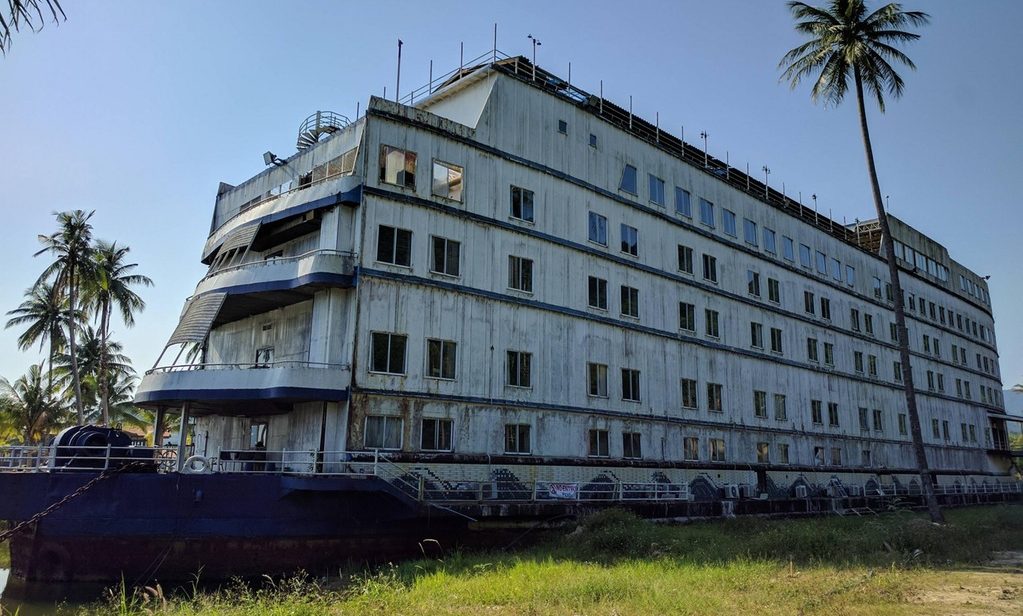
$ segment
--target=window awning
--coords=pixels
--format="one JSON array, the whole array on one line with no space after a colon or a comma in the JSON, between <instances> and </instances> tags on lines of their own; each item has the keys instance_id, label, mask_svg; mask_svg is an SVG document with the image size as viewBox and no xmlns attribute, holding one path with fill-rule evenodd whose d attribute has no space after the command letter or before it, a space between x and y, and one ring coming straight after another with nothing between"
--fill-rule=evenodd
<instances>
[{"instance_id":1,"label":"window awning","mask_svg":"<svg viewBox=\"0 0 1023 616\"><path fill-rule=\"evenodd\" d=\"M240 227L227 236L221 245L219 250L222 254L235 248L248 249L258 233L261 227L261 222Z\"/></svg>"},{"instance_id":2,"label":"window awning","mask_svg":"<svg viewBox=\"0 0 1023 616\"><path fill-rule=\"evenodd\" d=\"M208 333L222 306L227 295L226 293L208 293L193 298L187 302L179 323L169 339L167 346L191 342L202 342Z\"/></svg>"}]
</instances>

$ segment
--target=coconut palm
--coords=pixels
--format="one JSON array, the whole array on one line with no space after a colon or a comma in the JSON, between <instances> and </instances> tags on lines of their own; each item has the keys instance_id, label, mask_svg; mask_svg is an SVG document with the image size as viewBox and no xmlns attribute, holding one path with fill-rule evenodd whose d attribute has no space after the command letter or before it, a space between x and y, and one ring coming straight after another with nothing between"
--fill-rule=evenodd
<instances>
[{"instance_id":1,"label":"coconut palm","mask_svg":"<svg viewBox=\"0 0 1023 616\"><path fill-rule=\"evenodd\" d=\"M13 422L21 434L25 445L36 442L63 423L64 407L49 387L41 366L36 364L29 367L28 372L11 383L5 378L0 378L0 406L9 417L13 418Z\"/></svg>"},{"instance_id":2,"label":"coconut palm","mask_svg":"<svg viewBox=\"0 0 1023 616\"><path fill-rule=\"evenodd\" d=\"M98 240L94 249L94 268L91 277L85 281L83 301L90 305L98 321L99 327L99 342L101 347L106 347L110 332L112 311L116 308L125 326L132 327L135 323L134 314L145 309L145 301L131 288L137 286L152 286L152 280L143 275L132 273L138 264L126 262L130 248ZM108 424L110 419L110 404L109 379L101 377L107 373L105 362L106 354L100 354L99 359L98 374L100 403L103 425Z\"/></svg>"},{"instance_id":3,"label":"coconut palm","mask_svg":"<svg viewBox=\"0 0 1023 616\"><path fill-rule=\"evenodd\" d=\"M34 256L50 253L54 258L53 262L46 267L37 284L45 283L52 278L52 287L66 299L68 313L73 316L78 311L79 288L83 279L88 279L91 275L92 265L92 227L89 220L94 213L81 210L56 213L58 230L50 235L40 235L39 240L43 247ZM75 407L80 425L84 423L84 409L81 392L81 385L78 372L75 327L69 324L67 328L69 348L75 397Z\"/></svg>"},{"instance_id":4,"label":"coconut palm","mask_svg":"<svg viewBox=\"0 0 1023 616\"><path fill-rule=\"evenodd\" d=\"M116 383L124 379L135 377L136 373L129 357L124 354L122 344L113 340L101 341L98 332L92 327L87 325L80 328L81 343L77 348L77 353L74 358L68 353L57 353L54 362L54 371L57 388L64 392L64 398L73 399L73 376L76 371L72 364L73 360L77 365L77 374L79 375L81 398L85 412L85 421L99 419L102 415L100 401L101 381L101 365L109 384Z\"/></svg>"},{"instance_id":5,"label":"coconut palm","mask_svg":"<svg viewBox=\"0 0 1023 616\"><path fill-rule=\"evenodd\" d=\"M928 23L929 15L918 11L904 11L899 3L889 3L869 13L863 0L831 0L824 9L794 1L787 4L796 20L795 30L811 39L786 53L778 66L785 69L781 77L795 88L806 78L816 77L810 94L815 102L823 100L826 105L839 105L853 85L856 97L861 132L873 197L892 286L903 382L915 456L930 516L934 522L944 522L935 496L922 435L911 368L903 297L890 229L881 196L866 115L865 99L868 94L884 113L886 95L897 99L904 91L904 82L891 63L915 69L912 60L894 46L919 39L919 35L904 29L908 26L921 26Z\"/></svg>"},{"instance_id":6,"label":"coconut palm","mask_svg":"<svg viewBox=\"0 0 1023 616\"><path fill-rule=\"evenodd\" d=\"M8 0L7 7L0 7L0 53L5 54L10 49L12 32L18 32L23 26L34 32L41 29L46 20L47 12L55 23L67 18L58 0Z\"/></svg>"},{"instance_id":7,"label":"coconut palm","mask_svg":"<svg viewBox=\"0 0 1023 616\"><path fill-rule=\"evenodd\" d=\"M52 373L54 354L63 348L67 339L65 332L70 326L70 315L66 308L66 303L51 285L43 282L25 291L26 299L16 308L6 313L11 316L5 327L27 326L17 340L19 349L28 350L38 343L40 351L48 345L49 386L52 390ZM81 321L81 313L76 320Z\"/></svg>"}]
</instances>

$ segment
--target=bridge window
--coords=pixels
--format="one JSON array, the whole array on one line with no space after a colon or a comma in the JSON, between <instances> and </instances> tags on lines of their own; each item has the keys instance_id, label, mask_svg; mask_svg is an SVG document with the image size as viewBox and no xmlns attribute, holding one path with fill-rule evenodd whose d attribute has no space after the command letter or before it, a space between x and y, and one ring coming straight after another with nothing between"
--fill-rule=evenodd
<instances>
[{"instance_id":1,"label":"bridge window","mask_svg":"<svg viewBox=\"0 0 1023 616\"><path fill-rule=\"evenodd\" d=\"M447 199L459 202L462 202L463 182L463 168L455 165L435 160L433 164L432 189L432 194Z\"/></svg>"},{"instance_id":2,"label":"bridge window","mask_svg":"<svg viewBox=\"0 0 1023 616\"><path fill-rule=\"evenodd\" d=\"M417 153L382 144L380 158L380 169L379 182L395 185L415 190L416 163L417 159Z\"/></svg>"}]
</instances>

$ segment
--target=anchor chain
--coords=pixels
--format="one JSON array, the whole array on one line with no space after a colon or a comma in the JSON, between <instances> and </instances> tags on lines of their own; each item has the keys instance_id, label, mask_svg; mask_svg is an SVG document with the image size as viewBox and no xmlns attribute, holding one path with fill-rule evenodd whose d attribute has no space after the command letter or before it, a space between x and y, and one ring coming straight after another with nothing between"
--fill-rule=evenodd
<instances>
[{"instance_id":1,"label":"anchor chain","mask_svg":"<svg viewBox=\"0 0 1023 616\"><path fill-rule=\"evenodd\" d=\"M5 542L24 528L37 522L54 511L60 508L70 501L92 488L96 484L103 480L134 467L146 464L140 461L135 461L115 469L109 469L104 471L58 501L50 505L30 518L18 524L12 528L0 534L0 543Z\"/></svg>"}]
</instances>

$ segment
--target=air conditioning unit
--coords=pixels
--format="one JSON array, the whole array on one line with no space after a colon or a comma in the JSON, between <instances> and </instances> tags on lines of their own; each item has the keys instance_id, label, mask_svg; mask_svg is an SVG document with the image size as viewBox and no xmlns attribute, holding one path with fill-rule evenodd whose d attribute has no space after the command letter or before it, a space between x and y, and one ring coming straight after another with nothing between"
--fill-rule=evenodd
<instances>
[{"instance_id":1,"label":"air conditioning unit","mask_svg":"<svg viewBox=\"0 0 1023 616\"><path fill-rule=\"evenodd\" d=\"M741 485L739 488L740 497L745 498L753 498L755 491L755 486L749 485Z\"/></svg>"},{"instance_id":2,"label":"air conditioning unit","mask_svg":"<svg viewBox=\"0 0 1023 616\"><path fill-rule=\"evenodd\" d=\"M795 494L796 498L808 498L808 491L807 487L803 485L795 486Z\"/></svg>"},{"instance_id":3,"label":"air conditioning unit","mask_svg":"<svg viewBox=\"0 0 1023 616\"><path fill-rule=\"evenodd\" d=\"M739 487L733 484L726 484L723 489L724 489L725 499L739 499Z\"/></svg>"}]
</instances>

